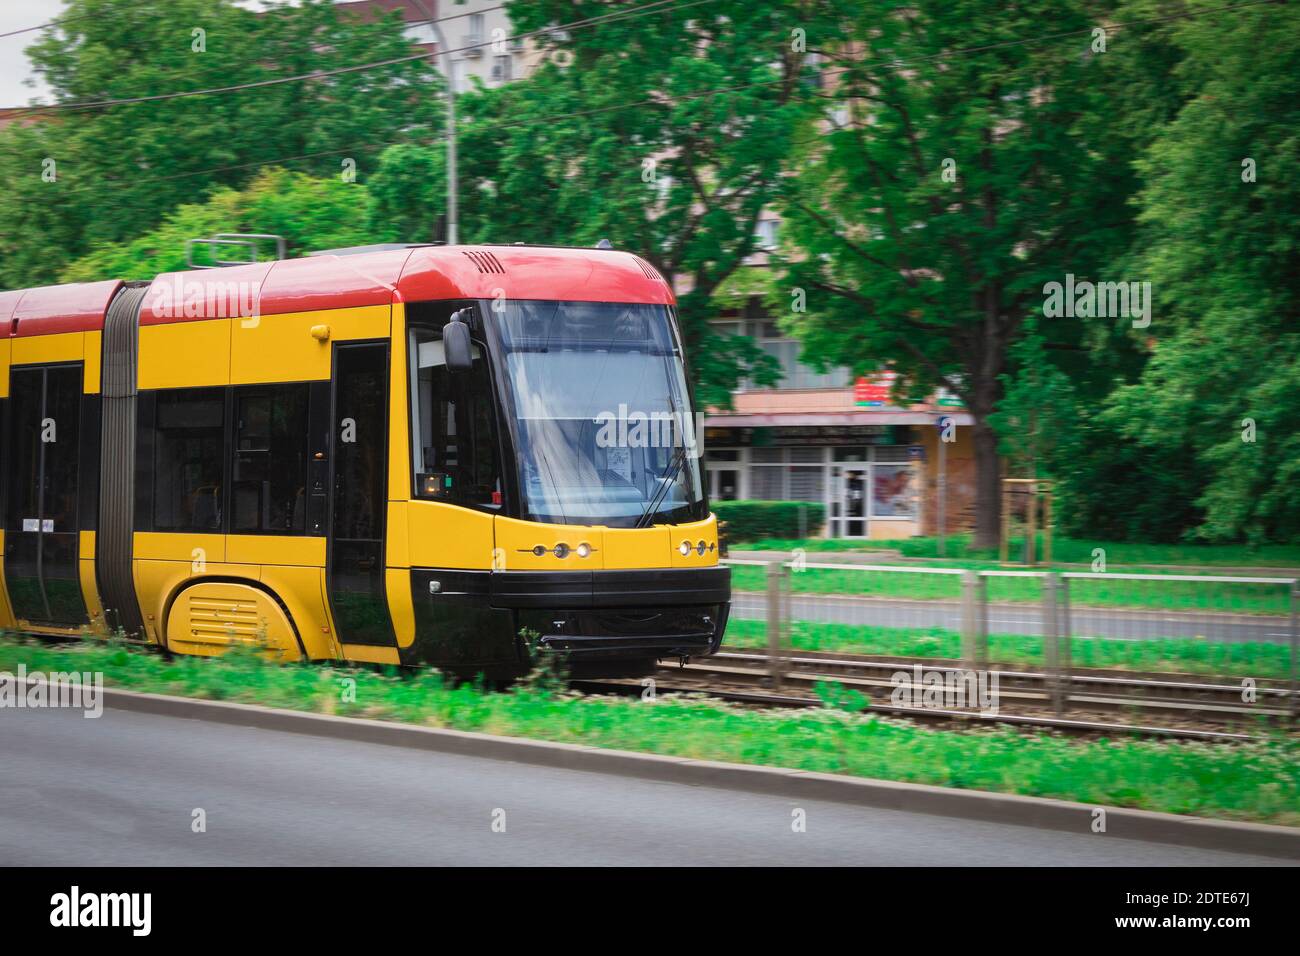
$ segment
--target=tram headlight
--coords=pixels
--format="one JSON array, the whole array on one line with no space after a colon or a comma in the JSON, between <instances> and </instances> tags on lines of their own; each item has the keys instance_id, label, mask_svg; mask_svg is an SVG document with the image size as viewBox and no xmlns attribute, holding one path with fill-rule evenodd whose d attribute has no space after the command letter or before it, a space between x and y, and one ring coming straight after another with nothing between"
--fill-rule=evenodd
<instances>
[{"instance_id":1,"label":"tram headlight","mask_svg":"<svg viewBox=\"0 0 1300 956\"><path fill-rule=\"evenodd\" d=\"M576 553L579 558L585 558L589 557L591 550L590 545L584 542L578 545L576 549Z\"/></svg>"},{"instance_id":2,"label":"tram headlight","mask_svg":"<svg viewBox=\"0 0 1300 956\"><path fill-rule=\"evenodd\" d=\"M698 555L703 556L706 552L707 548L707 544L705 540L702 539L698 541L696 549Z\"/></svg>"},{"instance_id":3,"label":"tram headlight","mask_svg":"<svg viewBox=\"0 0 1300 956\"><path fill-rule=\"evenodd\" d=\"M688 541L683 541L679 547L679 552L684 556L688 556L692 549L691 543Z\"/></svg>"},{"instance_id":4,"label":"tram headlight","mask_svg":"<svg viewBox=\"0 0 1300 956\"><path fill-rule=\"evenodd\" d=\"M565 543L559 543L554 546L553 552L554 556L561 559L566 558L570 552L570 547Z\"/></svg>"}]
</instances>

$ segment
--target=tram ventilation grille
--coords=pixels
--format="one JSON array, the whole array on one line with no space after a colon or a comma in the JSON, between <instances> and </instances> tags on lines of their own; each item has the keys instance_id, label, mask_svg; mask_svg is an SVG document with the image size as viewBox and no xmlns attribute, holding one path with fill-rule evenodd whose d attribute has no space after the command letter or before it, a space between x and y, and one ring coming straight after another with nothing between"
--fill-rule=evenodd
<instances>
[{"instance_id":1,"label":"tram ventilation grille","mask_svg":"<svg viewBox=\"0 0 1300 956\"><path fill-rule=\"evenodd\" d=\"M486 251L474 251L462 250L463 254L473 262L481 273L505 275L505 270L493 253Z\"/></svg>"},{"instance_id":2,"label":"tram ventilation grille","mask_svg":"<svg viewBox=\"0 0 1300 956\"><path fill-rule=\"evenodd\" d=\"M667 284L666 281L659 272L639 257L634 257L641 270L649 278Z\"/></svg>"}]
</instances>

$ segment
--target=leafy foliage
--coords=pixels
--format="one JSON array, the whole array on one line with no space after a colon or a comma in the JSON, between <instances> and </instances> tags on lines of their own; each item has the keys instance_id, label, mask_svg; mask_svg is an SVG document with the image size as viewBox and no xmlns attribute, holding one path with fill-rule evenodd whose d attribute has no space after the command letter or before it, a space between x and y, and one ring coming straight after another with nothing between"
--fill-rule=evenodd
<instances>
[{"instance_id":1,"label":"leafy foliage","mask_svg":"<svg viewBox=\"0 0 1300 956\"><path fill-rule=\"evenodd\" d=\"M737 543L767 538L787 538L811 536L819 533L825 519L825 506L819 502L745 500L741 501L716 501L711 504L720 522L725 523L725 536L729 542Z\"/></svg>"},{"instance_id":2,"label":"leafy foliage","mask_svg":"<svg viewBox=\"0 0 1300 956\"><path fill-rule=\"evenodd\" d=\"M1117 390L1107 411L1123 434L1136 441L1143 454L1161 462L1173 459L1183 495L1196 503L1198 522L1164 520L1208 540L1296 540L1300 533L1300 427L1300 292L1293 278L1300 273L1300 189L1293 172L1300 160L1300 98L1296 94L1300 63L1300 11L1285 5L1261 5L1228 18L1190 19L1172 32L1183 56L1176 75L1193 93L1171 123L1162 127L1137 165L1143 177L1140 248L1161 308L1150 330L1150 359L1138 380Z\"/></svg>"},{"instance_id":3,"label":"leafy foliage","mask_svg":"<svg viewBox=\"0 0 1300 956\"><path fill-rule=\"evenodd\" d=\"M335 179L319 179L278 169L267 169L242 190L218 188L206 202L184 205L168 215L156 229L126 243L103 242L64 269L62 281L91 281L111 275L144 280L162 272L186 269L186 239L224 231L268 233L284 236L290 255L300 255L314 250L362 244L371 241L371 198L365 187Z\"/></svg>"}]
</instances>

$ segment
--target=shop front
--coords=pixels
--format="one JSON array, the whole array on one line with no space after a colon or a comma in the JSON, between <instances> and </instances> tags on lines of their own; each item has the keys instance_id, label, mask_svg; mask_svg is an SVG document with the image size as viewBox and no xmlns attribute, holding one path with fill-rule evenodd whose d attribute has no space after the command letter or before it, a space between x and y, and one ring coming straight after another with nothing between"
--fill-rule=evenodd
<instances>
[{"instance_id":1,"label":"shop front","mask_svg":"<svg viewBox=\"0 0 1300 956\"><path fill-rule=\"evenodd\" d=\"M814 502L824 505L826 519L825 534L834 537L895 538L917 535L921 518L925 451L911 424L814 425L711 425L712 418L706 420L705 457L712 500L774 500Z\"/></svg>"}]
</instances>

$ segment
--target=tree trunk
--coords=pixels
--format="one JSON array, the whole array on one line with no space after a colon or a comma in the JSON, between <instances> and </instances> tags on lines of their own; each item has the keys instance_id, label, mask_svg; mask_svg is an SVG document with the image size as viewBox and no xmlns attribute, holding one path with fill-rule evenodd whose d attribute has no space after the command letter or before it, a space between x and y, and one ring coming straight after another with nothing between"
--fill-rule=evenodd
<instances>
[{"instance_id":1,"label":"tree trunk","mask_svg":"<svg viewBox=\"0 0 1300 956\"><path fill-rule=\"evenodd\" d=\"M975 529L973 546L977 548L996 548L1000 545L1001 495L1001 477L997 436L984 415L972 413L973 420L973 439L976 473Z\"/></svg>"}]
</instances>

